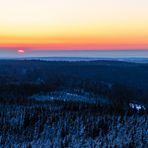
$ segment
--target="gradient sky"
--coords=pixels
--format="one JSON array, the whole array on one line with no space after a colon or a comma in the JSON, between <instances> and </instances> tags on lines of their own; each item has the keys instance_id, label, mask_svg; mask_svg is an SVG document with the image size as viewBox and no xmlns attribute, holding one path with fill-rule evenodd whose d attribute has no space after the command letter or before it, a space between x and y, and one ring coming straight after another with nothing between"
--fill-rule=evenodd
<instances>
[{"instance_id":1,"label":"gradient sky","mask_svg":"<svg viewBox=\"0 0 148 148\"><path fill-rule=\"evenodd\" d=\"M0 0L0 48L10 47L17 48L17 47L37 49L67 49L71 50L75 49L79 50L86 49L84 50L99 49L126 49L124 50L133 49L148 49L148 0Z\"/></svg>"}]
</instances>

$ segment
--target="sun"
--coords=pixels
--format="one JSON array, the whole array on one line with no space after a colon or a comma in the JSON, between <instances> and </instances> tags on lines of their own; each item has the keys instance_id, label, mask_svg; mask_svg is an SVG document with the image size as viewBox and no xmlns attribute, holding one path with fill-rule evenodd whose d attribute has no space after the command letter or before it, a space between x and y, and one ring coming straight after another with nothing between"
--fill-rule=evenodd
<instances>
[{"instance_id":1,"label":"sun","mask_svg":"<svg viewBox=\"0 0 148 148\"><path fill-rule=\"evenodd\" d=\"M24 54L26 52L22 49L18 49L17 52L21 54Z\"/></svg>"}]
</instances>

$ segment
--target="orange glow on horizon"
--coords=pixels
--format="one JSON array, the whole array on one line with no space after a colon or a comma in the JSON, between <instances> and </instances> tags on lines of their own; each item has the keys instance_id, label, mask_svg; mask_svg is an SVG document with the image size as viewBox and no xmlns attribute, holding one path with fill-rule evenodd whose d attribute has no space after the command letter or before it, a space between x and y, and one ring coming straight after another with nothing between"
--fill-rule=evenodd
<instances>
[{"instance_id":1,"label":"orange glow on horizon","mask_svg":"<svg viewBox=\"0 0 148 148\"><path fill-rule=\"evenodd\" d=\"M4 37L0 36L0 47L3 48L8 48L6 47L13 48L19 48L21 47L26 48L39 49L60 50L98 50L123 49L127 50L130 49L148 49L148 37L146 36L121 36L111 36L107 35L109 36L94 37L96 36L88 37L89 36L70 37L66 36L62 37L48 37L44 36L38 37L26 37L10 36L6 36Z\"/></svg>"},{"instance_id":2,"label":"orange glow on horizon","mask_svg":"<svg viewBox=\"0 0 148 148\"><path fill-rule=\"evenodd\" d=\"M103 44L5 44L1 45L1 48L23 48L35 50L139 50L139 49L143 50L147 50L148 48L148 44L107 44L109 45Z\"/></svg>"}]
</instances>

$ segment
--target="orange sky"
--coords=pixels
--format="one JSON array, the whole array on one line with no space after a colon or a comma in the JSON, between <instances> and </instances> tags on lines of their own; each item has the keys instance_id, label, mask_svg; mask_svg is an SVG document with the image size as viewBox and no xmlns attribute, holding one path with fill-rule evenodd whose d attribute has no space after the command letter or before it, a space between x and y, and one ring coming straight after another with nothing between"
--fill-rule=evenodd
<instances>
[{"instance_id":1,"label":"orange sky","mask_svg":"<svg viewBox=\"0 0 148 148\"><path fill-rule=\"evenodd\" d=\"M47 0L0 0L0 48L9 47L18 47L38 49L56 49L79 50L86 49L84 50L99 49L126 49L124 50L133 49L148 49L148 0L102 0L77 0L73 1L67 0L53 0L55 1Z\"/></svg>"}]
</instances>

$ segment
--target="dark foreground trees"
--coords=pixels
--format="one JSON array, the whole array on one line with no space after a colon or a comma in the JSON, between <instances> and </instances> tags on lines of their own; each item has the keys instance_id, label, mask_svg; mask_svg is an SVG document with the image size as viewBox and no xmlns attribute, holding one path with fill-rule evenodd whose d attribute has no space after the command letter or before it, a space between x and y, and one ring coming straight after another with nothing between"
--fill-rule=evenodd
<instances>
[{"instance_id":1,"label":"dark foreground trees","mask_svg":"<svg viewBox=\"0 0 148 148\"><path fill-rule=\"evenodd\" d=\"M14 147L12 146L21 147L37 147L41 146L46 148L47 147L97 147L104 147L108 146L113 147L144 147L148 144L147 137L147 132L148 118L146 113L142 115L135 113L129 115L126 113L121 114L116 112L111 112L110 108L104 108L100 106L85 104L78 103L55 102L56 101L46 104L38 104L22 106L23 105L0 105L0 145L4 147Z\"/></svg>"}]
</instances>

